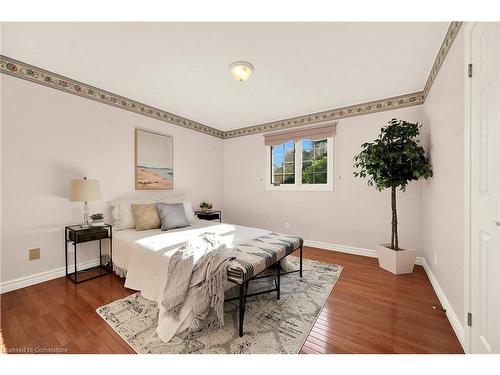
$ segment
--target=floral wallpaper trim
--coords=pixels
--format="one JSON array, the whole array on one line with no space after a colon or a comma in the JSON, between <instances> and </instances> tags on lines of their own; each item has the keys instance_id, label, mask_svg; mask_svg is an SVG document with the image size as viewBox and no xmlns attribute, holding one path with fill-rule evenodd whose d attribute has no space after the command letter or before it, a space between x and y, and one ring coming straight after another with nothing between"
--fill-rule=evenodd
<instances>
[{"instance_id":1,"label":"floral wallpaper trim","mask_svg":"<svg viewBox=\"0 0 500 375\"><path fill-rule=\"evenodd\" d=\"M424 97L424 101L427 96L438 73L458 33L463 22L451 22L447 32L440 48L437 55L432 68L425 85L423 91Z\"/></svg>"},{"instance_id":2,"label":"floral wallpaper trim","mask_svg":"<svg viewBox=\"0 0 500 375\"><path fill-rule=\"evenodd\" d=\"M203 124L109 92L10 58L0 54L0 72L30 81L126 110L220 138L226 139L312 124L333 120L362 115L399 108L423 104L463 22L451 22L423 90L418 92L330 110L256 125L227 131L219 130Z\"/></svg>"},{"instance_id":3,"label":"floral wallpaper trim","mask_svg":"<svg viewBox=\"0 0 500 375\"><path fill-rule=\"evenodd\" d=\"M423 90L419 92L392 98L384 99L375 101L307 115L300 116L233 130L224 132L223 137L225 139L254 134L280 129L291 128L304 125L308 125L333 119L338 119L378 112L398 108L423 104L444 61L463 22L451 22L435 60Z\"/></svg>"},{"instance_id":4,"label":"floral wallpaper trim","mask_svg":"<svg viewBox=\"0 0 500 375\"><path fill-rule=\"evenodd\" d=\"M399 108L423 104L424 99L422 91L410 94L369 102L311 114L265 123L259 125L242 128L224 132L223 138L226 139L277 130L290 128L333 120L362 115Z\"/></svg>"},{"instance_id":5,"label":"floral wallpaper trim","mask_svg":"<svg viewBox=\"0 0 500 375\"><path fill-rule=\"evenodd\" d=\"M223 132L219 130L200 123L130 99L109 92L48 71L13 59L0 54L0 71L6 74L40 84L72 94L133 112L186 128L217 137L222 138Z\"/></svg>"}]
</instances>

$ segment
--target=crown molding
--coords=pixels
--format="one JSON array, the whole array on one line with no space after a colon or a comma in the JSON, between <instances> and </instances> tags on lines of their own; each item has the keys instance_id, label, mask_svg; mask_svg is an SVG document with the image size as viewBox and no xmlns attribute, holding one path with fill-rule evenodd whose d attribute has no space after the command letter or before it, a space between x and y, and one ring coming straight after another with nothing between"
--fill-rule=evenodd
<instances>
[{"instance_id":1,"label":"crown molding","mask_svg":"<svg viewBox=\"0 0 500 375\"><path fill-rule=\"evenodd\" d=\"M0 55L0 71L11 76L33 82L68 93L126 110L185 128L217 137L222 138L224 132L203 124L142 103L110 92L75 80L46 70L11 58L4 55Z\"/></svg>"},{"instance_id":2,"label":"crown molding","mask_svg":"<svg viewBox=\"0 0 500 375\"><path fill-rule=\"evenodd\" d=\"M209 126L127 98L110 92L25 63L0 54L0 72L15 77L23 79L75 95L126 110L185 128L223 139L227 139L278 130L291 128L333 120L369 114L393 109L419 105L423 104L442 65L461 27L464 22L451 22L433 65L423 90L418 92L344 107L260 124L227 131L223 131Z\"/></svg>"}]
</instances>

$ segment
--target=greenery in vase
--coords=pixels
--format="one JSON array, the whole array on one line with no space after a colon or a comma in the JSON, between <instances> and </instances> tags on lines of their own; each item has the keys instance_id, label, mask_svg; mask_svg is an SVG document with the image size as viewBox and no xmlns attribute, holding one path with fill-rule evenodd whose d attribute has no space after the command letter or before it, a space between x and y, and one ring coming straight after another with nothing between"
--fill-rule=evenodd
<instances>
[{"instance_id":1,"label":"greenery in vase","mask_svg":"<svg viewBox=\"0 0 500 375\"><path fill-rule=\"evenodd\" d=\"M387 126L383 127L377 139L372 142L362 144L362 151L354 159L354 167L358 170L354 171L354 176L363 178L369 177L368 184L380 191L387 188L391 189L392 224L391 249L399 250L396 201L396 188L405 191L407 184L411 181L423 178L427 179L433 175L432 168L418 138L420 125L396 119L392 119Z\"/></svg>"},{"instance_id":2,"label":"greenery in vase","mask_svg":"<svg viewBox=\"0 0 500 375\"><path fill-rule=\"evenodd\" d=\"M104 214L102 213L95 213L90 216L92 220L103 220L104 218Z\"/></svg>"},{"instance_id":3,"label":"greenery in vase","mask_svg":"<svg viewBox=\"0 0 500 375\"><path fill-rule=\"evenodd\" d=\"M201 204L200 202L200 208L203 210L209 210L213 208L213 205L210 203L206 202L202 202Z\"/></svg>"}]
</instances>

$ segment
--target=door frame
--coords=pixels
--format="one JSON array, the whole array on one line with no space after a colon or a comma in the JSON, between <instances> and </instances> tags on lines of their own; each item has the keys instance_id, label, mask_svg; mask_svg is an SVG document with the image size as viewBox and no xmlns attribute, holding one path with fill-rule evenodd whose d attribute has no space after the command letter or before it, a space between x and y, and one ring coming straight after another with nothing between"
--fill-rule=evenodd
<instances>
[{"instance_id":1,"label":"door frame","mask_svg":"<svg viewBox=\"0 0 500 375\"><path fill-rule=\"evenodd\" d=\"M478 22L466 22L464 32L464 64L465 85L464 131L464 224L464 334L464 349L465 353L471 353L471 328L467 323L467 313L471 311L471 252L472 248L471 243L471 203L472 199L471 194L472 174L471 176L472 158L471 133L472 129L471 114L471 80L467 78L468 70L468 65L472 60L471 35L472 31Z\"/></svg>"}]
</instances>

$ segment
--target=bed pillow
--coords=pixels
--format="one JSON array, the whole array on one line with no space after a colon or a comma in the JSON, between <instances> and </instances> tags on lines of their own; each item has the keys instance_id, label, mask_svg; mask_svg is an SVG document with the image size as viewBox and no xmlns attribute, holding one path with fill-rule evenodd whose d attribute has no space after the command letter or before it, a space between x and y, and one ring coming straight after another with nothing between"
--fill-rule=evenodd
<instances>
[{"instance_id":1,"label":"bed pillow","mask_svg":"<svg viewBox=\"0 0 500 375\"><path fill-rule=\"evenodd\" d=\"M156 207L156 203L144 204L138 204L132 203L131 208L134 219L135 225L136 230L140 231L145 230L156 229L160 228L160 219Z\"/></svg>"},{"instance_id":2,"label":"bed pillow","mask_svg":"<svg viewBox=\"0 0 500 375\"><path fill-rule=\"evenodd\" d=\"M185 213L184 204L182 203L171 204L163 203L157 203L156 207L161 224L161 230L165 231L176 228L181 228L186 227L190 225Z\"/></svg>"},{"instance_id":3,"label":"bed pillow","mask_svg":"<svg viewBox=\"0 0 500 375\"><path fill-rule=\"evenodd\" d=\"M191 205L184 194L179 194L175 195L163 195L146 198L132 198L115 201L110 203L112 210L112 215L113 229L118 231L128 229L135 229L135 221L132 213L131 204L154 204L158 202L173 204L178 203L188 202L188 203L184 203L186 215L190 223L194 223L195 220L192 207L186 208L187 204Z\"/></svg>"},{"instance_id":4,"label":"bed pillow","mask_svg":"<svg viewBox=\"0 0 500 375\"><path fill-rule=\"evenodd\" d=\"M190 224L193 224L196 220L192 206L192 205L191 201L187 200L184 200L183 203L186 216Z\"/></svg>"},{"instance_id":5,"label":"bed pillow","mask_svg":"<svg viewBox=\"0 0 500 375\"><path fill-rule=\"evenodd\" d=\"M135 228L135 222L131 206L133 204L154 204L159 200L154 198L148 199L132 199L115 201L110 203L112 216L113 228L118 231L127 229L131 229Z\"/></svg>"},{"instance_id":6,"label":"bed pillow","mask_svg":"<svg viewBox=\"0 0 500 375\"><path fill-rule=\"evenodd\" d=\"M191 201L186 198L186 196L182 195L177 195L179 196L169 197L163 197L159 199L160 204L161 203L166 203L171 204L182 203L184 206L185 214L190 224L193 224L196 220L192 206L192 205Z\"/></svg>"}]
</instances>

